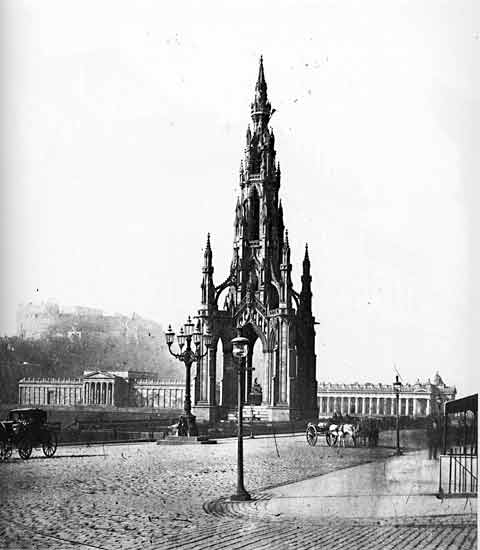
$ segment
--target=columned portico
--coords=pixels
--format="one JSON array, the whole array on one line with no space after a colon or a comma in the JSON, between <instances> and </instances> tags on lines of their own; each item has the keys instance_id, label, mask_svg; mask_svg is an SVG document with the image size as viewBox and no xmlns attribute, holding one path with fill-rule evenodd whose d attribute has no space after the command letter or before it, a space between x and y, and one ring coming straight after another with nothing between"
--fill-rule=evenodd
<instances>
[{"instance_id":1,"label":"columned portico","mask_svg":"<svg viewBox=\"0 0 480 550\"><path fill-rule=\"evenodd\" d=\"M323 409L320 405L320 414L327 417L335 413L350 414L357 416L395 416L397 412L396 396L392 386L383 384L343 384L322 383L318 384L318 405L324 404ZM403 384L400 393L399 411L401 416L408 416L413 418L431 415L431 401L440 395L444 401L454 399L457 390L453 387L446 386L437 372L433 383L429 381L422 383L418 381L414 384Z\"/></svg>"}]
</instances>

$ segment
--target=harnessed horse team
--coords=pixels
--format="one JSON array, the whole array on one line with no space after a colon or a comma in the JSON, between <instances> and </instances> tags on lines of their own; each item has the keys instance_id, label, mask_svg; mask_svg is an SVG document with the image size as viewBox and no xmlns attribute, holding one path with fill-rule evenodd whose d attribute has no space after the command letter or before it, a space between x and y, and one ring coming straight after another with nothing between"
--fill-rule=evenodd
<instances>
[{"instance_id":1,"label":"harnessed horse team","mask_svg":"<svg viewBox=\"0 0 480 550\"><path fill-rule=\"evenodd\" d=\"M333 444L339 444L337 445L345 447L345 443L350 437L350 439L355 447L357 443L357 437L360 431L359 426L350 423L340 424L336 424L334 423L329 426L329 432L331 439L332 437Z\"/></svg>"},{"instance_id":2,"label":"harnessed horse team","mask_svg":"<svg viewBox=\"0 0 480 550\"><path fill-rule=\"evenodd\" d=\"M348 445L356 446L361 445L372 447L378 445L379 428L379 424L377 420L372 418L364 419L358 419L347 416L345 419L337 415L326 421L321 421L316 424L310 423L307 426L307 430L306 434L308 445L315 445L319 435L324 435L326 442L329 446L339 446L344 447Z\"/></svg>"}]
</instances>

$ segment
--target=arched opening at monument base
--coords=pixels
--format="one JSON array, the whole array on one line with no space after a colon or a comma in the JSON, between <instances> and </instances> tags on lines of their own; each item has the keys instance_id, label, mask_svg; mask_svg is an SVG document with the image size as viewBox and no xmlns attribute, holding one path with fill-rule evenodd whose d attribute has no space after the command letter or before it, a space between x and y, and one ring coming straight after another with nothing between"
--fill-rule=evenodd
<instances>
[{"instance_id":1,"label":"arched opening at monument base","mask_svg":"<svg viewBox=\"0 0 480 550\"><path fill-rule=\"evenodd\" d=\"M218 339L216 354L216 403L221 406L223 405L224 389L223 390L224 380L224 353L223 346L221 338Z\"/></svg>"},{"instance_id":2,"label":"arched opening at monument base","mask_svg":"<svg viewBox=\"0 0 480 550\"><path fill-rule=\"evenodd\" d=\"M261 340L257 336L257 338L253 346L252 355L252 382L248 398L248 402L253 405L260 405L265 402L266 393L266 386L268 383L265 376L265 357L266 357Z\"/></svg>"},{"instance_id":3,"label":"arched opening at monument base","mask_svg":"<svg viewBox=\"0 0 480 550\"><path fill-rule=\"evenodd\" d=\"M252 405L261 405L266 394L265 379L265 359L267 348L266 338L259 328L250 322L242 327L242 335L249 340L249 349L247 359L246 368L244 376L242 392L244 397L244 403Z\"/></svg>"}]
</instances>

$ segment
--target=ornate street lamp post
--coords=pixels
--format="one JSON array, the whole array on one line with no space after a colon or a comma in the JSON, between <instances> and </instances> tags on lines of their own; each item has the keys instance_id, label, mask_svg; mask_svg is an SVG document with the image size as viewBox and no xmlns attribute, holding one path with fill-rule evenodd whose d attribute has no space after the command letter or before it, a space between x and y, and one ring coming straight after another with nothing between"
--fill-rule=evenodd
<instances>
[{"instance_id":1,"label":"ornate street lamp post","mask_svg":"<svg viewBox=\"0 0 480 550\"><path fill-rule=\"evenodd\" d=\"M396 419L396 454L401 456L400 443L400 393L402 384L399 380L399 376L397 375L394 384L393 382L393 386L396 396L396 414L397 412Z\"/></svg>"},{"instance_id":2,"label":"ornate street lamp post","mask_svg":"<svg viewBox=\"0 0 480 550\"><path fill-rule=\"evenodd\" d=\"M191 365L198 361L206 355L212 339L211 335L207 332L201 334L200 321L198 321L194 331L194 326L189 315L187 322L184 326L180 328L180 332L177 336L177 342L180 349L180 353L175 353L170 349L175 339L175 335L170 324L166 335L166 339L169 351L173 356L185 364L186 370L185 394L184 405L184 414L180 416L179 422L178 435L183 436L198 436L198 430L195 417L191 412ZM202 341L206 349L204 353L200 353L200 345ZM195 351L191 348L192 339L195 346ZM182 350L186 344L186 350Z\"/></svg>"},{"instance_id":3,"label":"ornate street lamp post","mask_svg":"<svg viewBox=\"0 0 480 550\"><path fill-rule=\"evenodd\" d=\"M251 497L244 487L243 474L243 422L242 399L242 376L244 372L244 365L245 359L248 353L248 339L240 336L232 339L232 355L238 360L237 369L238 376L237 380L238 406L238 421L237 444L237 493L231 496L231 500L236 501L249 501Z\"/></svg>"}]
</instances>

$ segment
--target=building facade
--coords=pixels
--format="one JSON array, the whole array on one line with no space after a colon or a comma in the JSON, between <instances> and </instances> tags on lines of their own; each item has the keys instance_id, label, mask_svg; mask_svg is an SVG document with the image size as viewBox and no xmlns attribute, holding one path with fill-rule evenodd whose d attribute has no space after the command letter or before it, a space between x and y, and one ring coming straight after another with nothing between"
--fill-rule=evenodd
<instances>
[{"instance_id":1,"label":"building facade","mask_svg":"<svg viewBox=\"0 0 480 550\"><path fill-rule=\"evenodd\" d=\"M396 395L392 385L364 383L345 384L319 383L318 388L318 404L320 417L330 417L335 414L348 414L356 416L397 416L397 408ZM401 388L399 399L399 416L423 417L438 413L444 402L454 399L456 394L456 388L445 384L438 372L434 378L433 382L428 381L423 383L418 380L415 384L404 384Z\"/></svg>"},{"instance_id":2,"label":"building facade","mask_svg":"<svg viewBox=\"0 0 480 550\"><path fill-rule=\"evenodd\" d=\"M291 252L279 193L281 174L276 158L274 132L269 126L272 110L268 97L263 63L261 58L251 111L252 126L247 128L244 160L240 164L238 200L235 206L233 255L228 278L217 286L213 281L212 251L209 237L205 248L201 296L201 307L197 314L203 328L208 328L213 336L213 344L204 359L198 362L196 370L193 413L201 420L215 421L219 414L225 416L237 406L237 375L231 352L231 341L239 331L249 342L247 368L241 382L244 401L249 403L254 383L260 388L262 417L275 421L316 418L318 414L316 393L315 319L312 313L310 262L307 248L304 257L300 293L293 290ZM221 380L216 372L217 352L221 340L223 371ZM262 359L253 364L253 350L257 341L261 342ZM216 392L217 380L220 385L221 402L217 403ZM251 368L257 370L254 377Z\"/></svg>"},{"instance_id":3,"label":"building facade","mask_svg":"<svg viewBox=\"0 0 480 550\"><path fill-rule=\"evenodd\" d=\"M57 406L61 407L80 406L91 408L125 407L182 409L184 404L185 388L185 380L161 380L149 378L145 373L130 371L85 371L82 378L72 379L46 378L25 378L20 381L18 387L18 403L23 406ZM318 383L318 408L320 417L330 417L336 414L360 416L396 416L396 396L392 385L364 383L343 384L333 383ZM400 394L400 416L423 417L438 413L444 402L455 399L456 388L445 384L437 372L433 381L419 382L403 385ZM217 401L221 394L217 387ZM192 382L192 395L195 382ZM256 414L260 412L255 405Z\"/></svg>"},{"instance_id":4,"label":"building facade","mask_svg":"<svg viewBox=\"0 0 480 550\"><path fill-rule=\"evenodd\" d=\"M85 371L82 378L72 379L44 378L24 378L19 382L18 391L18 401L20 405L37 406L47 405L56 406L115 407L139 407L179 409L183 408L185 391L185 381L179 380L161 380L149 378L147 373L131 371Z\"/></svg>"}]
</instances>

